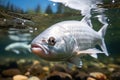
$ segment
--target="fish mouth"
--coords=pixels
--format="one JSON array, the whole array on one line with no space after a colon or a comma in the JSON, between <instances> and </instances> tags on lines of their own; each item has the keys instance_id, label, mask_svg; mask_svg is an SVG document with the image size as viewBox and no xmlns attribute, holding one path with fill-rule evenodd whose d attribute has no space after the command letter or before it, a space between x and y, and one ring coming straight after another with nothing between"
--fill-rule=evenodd
<instances>
[{"instance_id":1,"label":"fish mouth","mask_svg":"<svg viewBox=\"0 0 120 80\"><path fill-rule=\"evenodd\" d=\"M31 51L35 54L41 57L45 57L46 55L47 53L48 55L48 50L41 45L39 44L31 44Z\"/></svg>"}]
</instances>

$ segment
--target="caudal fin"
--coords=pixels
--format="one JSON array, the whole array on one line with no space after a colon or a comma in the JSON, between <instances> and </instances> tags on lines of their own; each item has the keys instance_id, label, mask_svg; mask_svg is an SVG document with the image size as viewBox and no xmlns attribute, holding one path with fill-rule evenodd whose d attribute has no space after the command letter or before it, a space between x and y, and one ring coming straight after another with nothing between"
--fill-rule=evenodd
<instances>
[{"instance_id":1,"label":"caudal fin","mask_svg":"<svg viewBox=\"0 0 120 80\"><path fill-rule=\"evenodd\" d=\"M102 50L105 54L107 57L109 55L104 41L104 37L107 29L108 24L105 24L98 32L98 33L102 38L101 43L99 44Z\"/></svg>"},{"instance_id":2,"label":"caudal fin","mask_svg":"<svg viewBox=\"0 0 120 80\"><path fill-rule=\"evenodd\" d=\"M98 32L100 36L102 36L104 39L104 35L105 36L108 25L109 24L105 24Z\"/></svg>"}]
</instances>

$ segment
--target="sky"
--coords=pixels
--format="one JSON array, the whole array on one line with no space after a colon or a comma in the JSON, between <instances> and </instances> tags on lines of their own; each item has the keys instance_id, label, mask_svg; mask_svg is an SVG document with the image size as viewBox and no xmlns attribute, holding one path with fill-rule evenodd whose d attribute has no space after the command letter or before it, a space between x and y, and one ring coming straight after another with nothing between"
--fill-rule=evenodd
<instances>
[{"instance_id":1,"label":"sky","mask_svg":"<svg viewBox=\"0 0 120 80\"><path fill-rule=\"evenodd\" d=\"M25 11L29 9L35 9L35 8L39 3L41 6L41 8L43 12L45 11L46 7L50 4L54 12L57 10L57 5L53 5L54 3L48 0L7 0L6 3L10 2L10 3L15 5L16 6L21 8Z\"/></svg>"}]
</instances>

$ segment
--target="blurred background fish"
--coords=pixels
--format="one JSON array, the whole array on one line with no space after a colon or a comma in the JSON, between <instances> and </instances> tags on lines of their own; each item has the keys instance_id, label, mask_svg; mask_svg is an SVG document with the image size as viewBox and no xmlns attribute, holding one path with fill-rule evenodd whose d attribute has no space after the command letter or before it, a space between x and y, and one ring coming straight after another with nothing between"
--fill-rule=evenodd
<instances>
[{"instance_id":1,"label":"blurred background fish","mask_svg":"<svg viewBox=\"0 0 120 80\"><path fill-rule=\"evenodd\" d=\"M26 43L22 42L14 42L16 43L12 43L5 47L6 52L7 51L10 51L15 53L18 54L22 53L26 54L31 52L30 47L30 45Z\"/></svg>"}]
</instances>

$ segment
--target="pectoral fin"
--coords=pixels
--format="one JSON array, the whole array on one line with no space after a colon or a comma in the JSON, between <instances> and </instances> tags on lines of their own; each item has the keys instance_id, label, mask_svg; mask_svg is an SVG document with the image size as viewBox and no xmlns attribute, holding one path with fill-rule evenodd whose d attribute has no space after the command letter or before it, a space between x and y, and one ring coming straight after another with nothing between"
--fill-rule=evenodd
<instances>
[{"instance_id":1,"label":"pectoral fin","mask_svg":"<svg viewBox=\"0 0 120 80\"><path fill-rule=\"evenodd\" d=\"M73 64L80 68L82 67L82 62L80 58L78 57L72 57L72 58L68 60L68 62Z\"/></svg>"}]
</instances>

